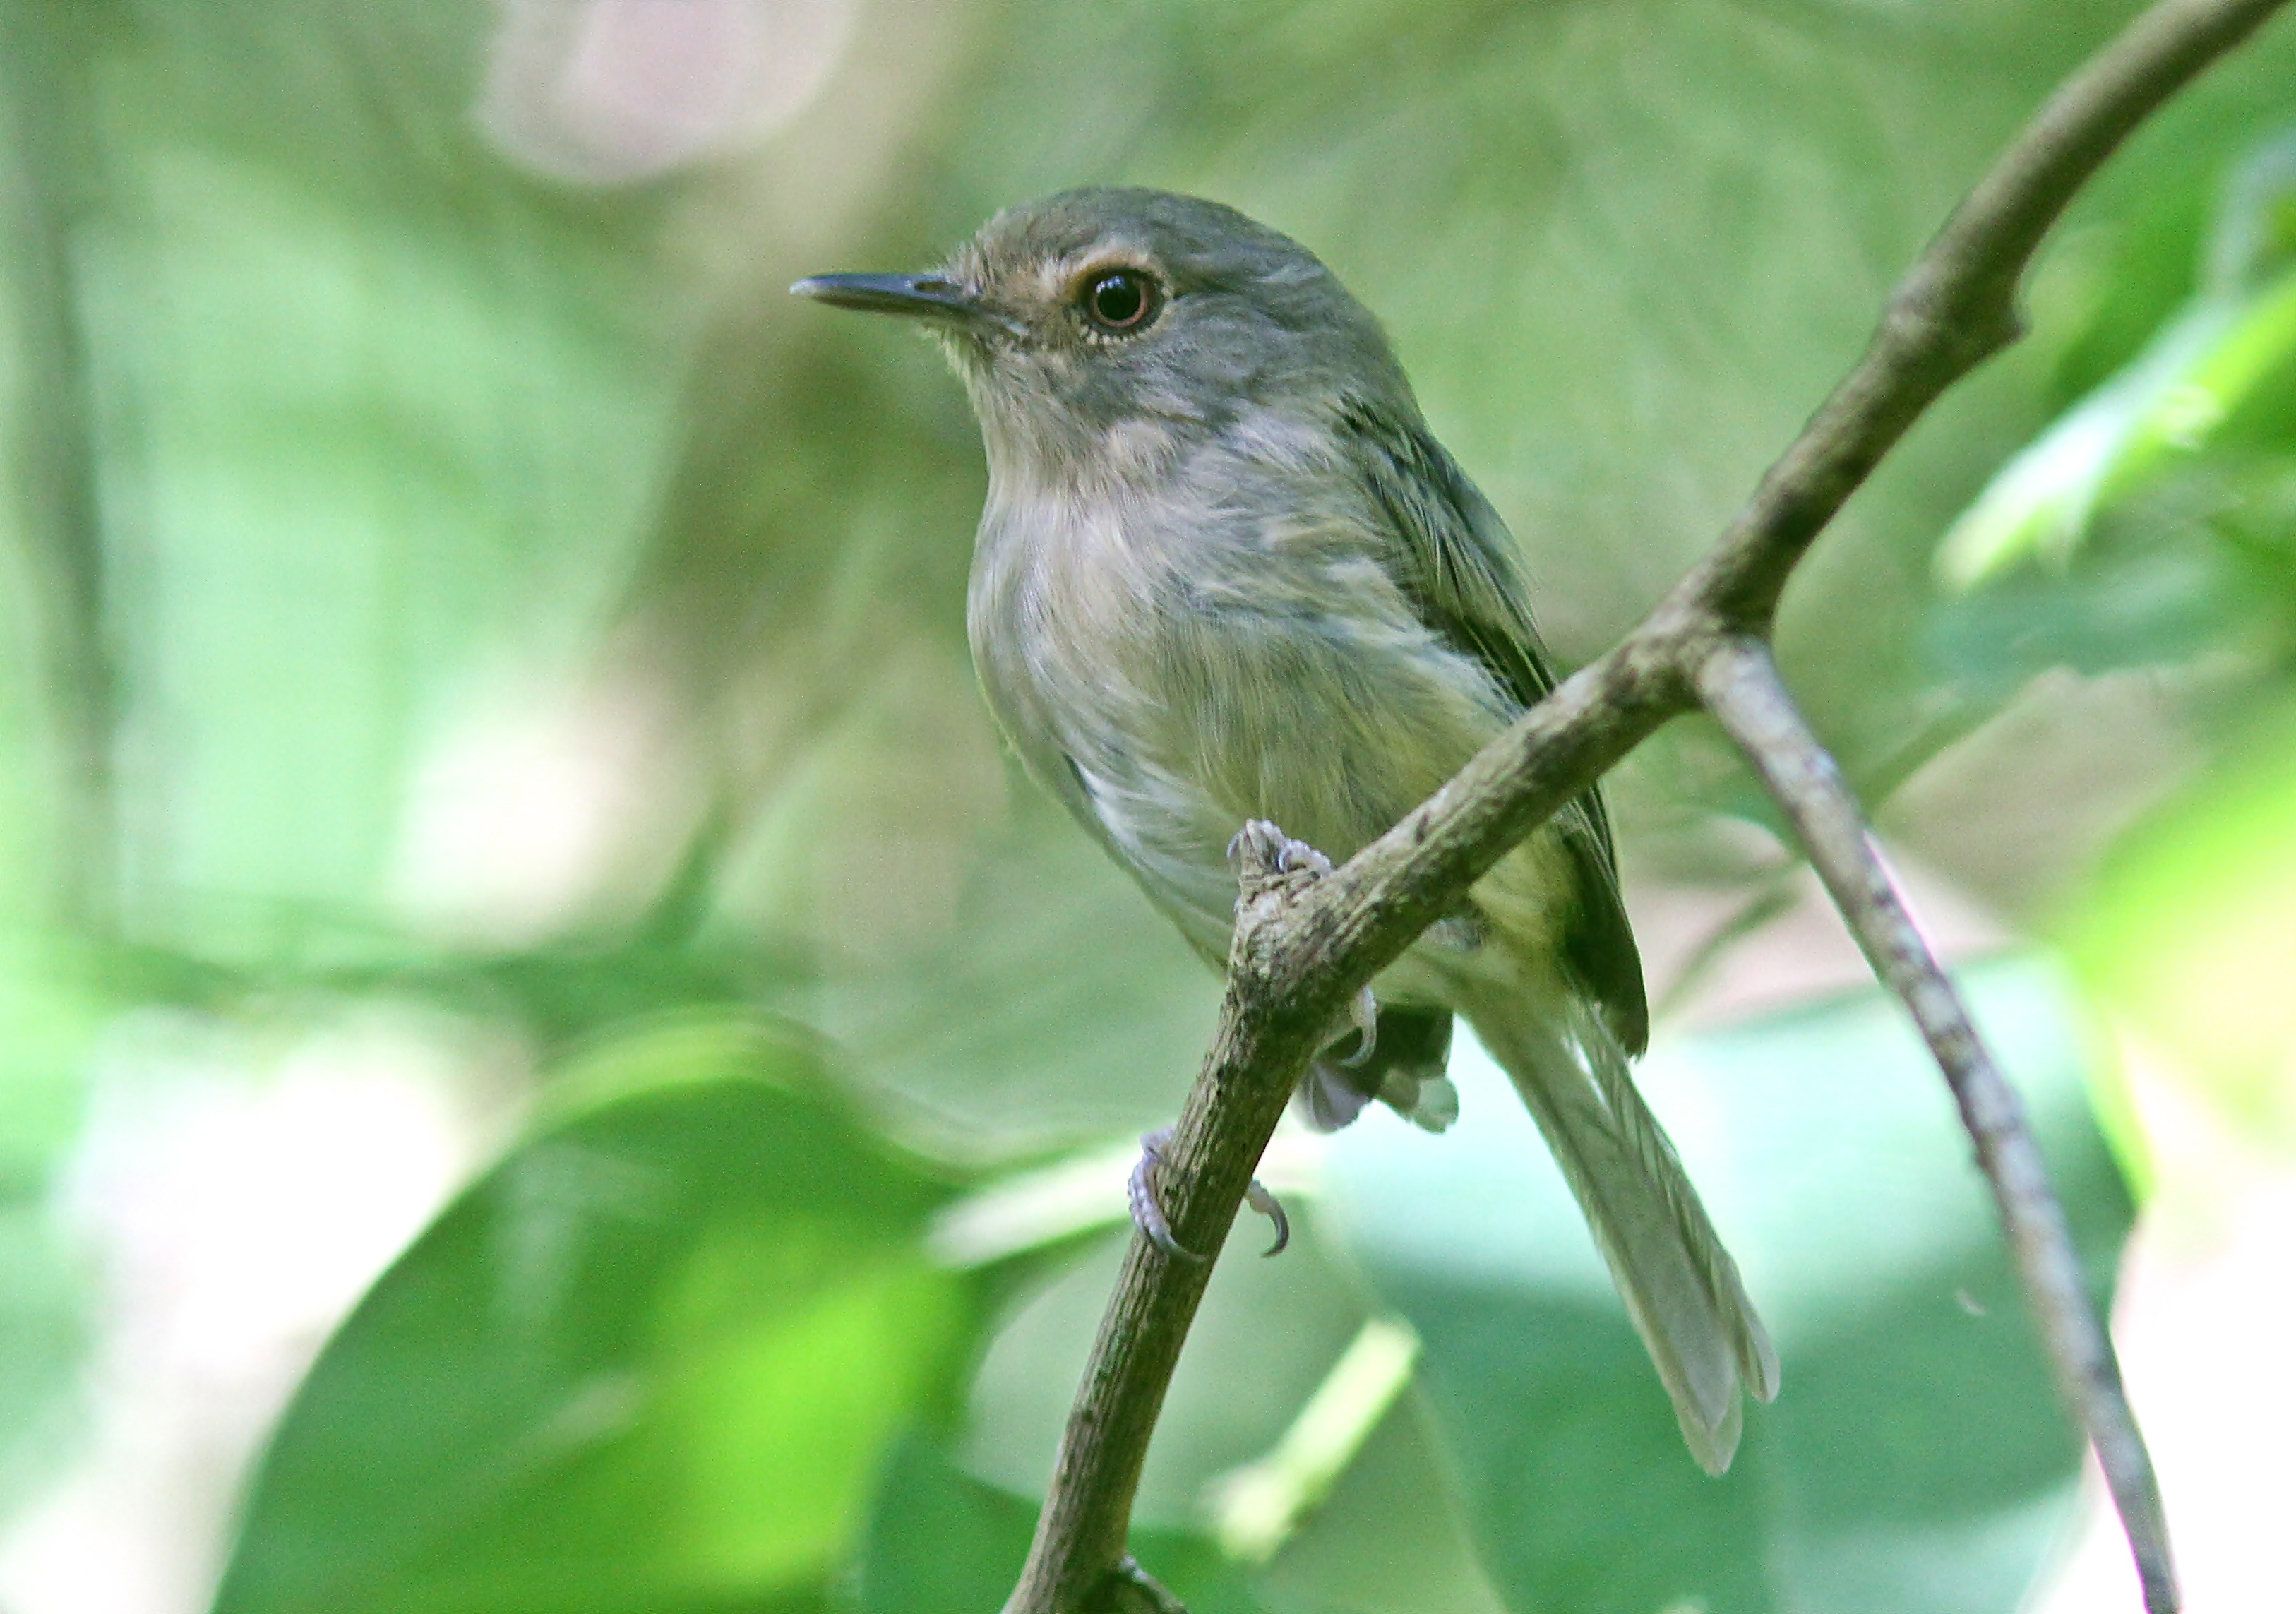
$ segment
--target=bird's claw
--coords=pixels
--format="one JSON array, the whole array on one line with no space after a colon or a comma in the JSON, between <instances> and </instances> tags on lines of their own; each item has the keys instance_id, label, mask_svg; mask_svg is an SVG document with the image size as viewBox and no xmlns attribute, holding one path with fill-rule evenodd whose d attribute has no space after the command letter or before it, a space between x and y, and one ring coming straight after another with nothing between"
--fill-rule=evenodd
<instances>
[{"instance_id":1,"label":"bird's claw","mask_svg":"<svg viewBox=\"0 0 2296 1614\"><path fill-rule=\"evenodd\" d=\"M1331 874L1333 865L1329 857L1307 842L1286 838L1277 856L1277 866L1282 873L1289 873L1307 870L1319 876Z\"/></svg>"},{"instance_id":2,"label":"bird's claw","mask_svg":"<svg viewBox=\"0 0 2296 1614\"><path fill-rule=\"evenodd\" d=\"M1228 844L1226 854L1232 869L1242 874L1246 855L1255 855L1253 860L1280 875L1308 872L1318 876L1329 874L1334 868L1330 859L1310 844L1290 837L1270 820L1256 819L1247 822Z\"/></svg>"},{"instance_id":3,"label":"bird's claw","mask_svg":"<svg viewBox=\"0 0 2296 1614\"><path fill-rule=\"evenodd\" d=\"M1200 1263L1208 1258L1179 1244L1156 1197L1150 1172L1165 1159L1163 1151L1173 1137L1173 1128L1163 1127L1141 1136L1142 1152L1129 1176L1127 1191L1132 1221L1157 1249L1174 1258ZM1275 1256L1288 1246L1290 1233L1289 1217L1274 1194L1254 1177L1246 1190L1247 1203L1275 1223L1275 1241L1262 1255Z\"/></svg>"},{"instance_id":4,"label":"bird's claw","mask_svg":"<svg viewBox=\"0 0 2296 1614\"><path fill-rule=\"evenodd\" d=\"M1185 1248L1177 1241L1157 1199L1151 1178L1152 1168L1162 1162L1164 1147L1172 1140L1173 1128L1162 1127L1142 1135L1142 1151L1128 1180L1128 1197L1132 1221L1155 1247L1172 1258L1199 1263L1206 1258Z\"/></svg>"},{"instance_id":5,"label":"bird's claw","mask_svg":"<svg viewBox=\"0 0 2296 1614\"><path fill-rule=\"evenodd\" d=\"M1287 1248L1291 1233L1288 1217L1277 1198L1255 1177L1247 1187L1245 1198L1253 1209L1268 1217L1274 1225L1275 1233L1273 1243L1262 1252L1263 1258L1275 1257Z\"/></svg>"}]
</instances>

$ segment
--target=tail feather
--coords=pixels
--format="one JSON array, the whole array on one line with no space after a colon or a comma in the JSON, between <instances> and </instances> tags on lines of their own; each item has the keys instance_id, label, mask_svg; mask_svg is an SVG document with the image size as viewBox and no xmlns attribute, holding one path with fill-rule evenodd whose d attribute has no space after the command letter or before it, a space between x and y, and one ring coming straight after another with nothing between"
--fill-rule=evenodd
<instances>
[{"instance_id":1,"label":"tail feather","mask_svg":"<svg viewBox=\"0 0 2296 1614\"><path fill-rule=\"evenodd\" d=\"M1464 1005L1483 1042L1509 1074L1551 1147L1675 1407L1683 1433L1694 1456L1710 1474L1726 1471L1734 1454L1742 1429L1741 1388L1765 1402L1775 1397L1779 1375L1777 1354L1666 1134L1632 1083L1624 1051L1593 1006L1570 995L1561 1004L1530 1004L1513 995Z\"/></svg>"}]
</instances>

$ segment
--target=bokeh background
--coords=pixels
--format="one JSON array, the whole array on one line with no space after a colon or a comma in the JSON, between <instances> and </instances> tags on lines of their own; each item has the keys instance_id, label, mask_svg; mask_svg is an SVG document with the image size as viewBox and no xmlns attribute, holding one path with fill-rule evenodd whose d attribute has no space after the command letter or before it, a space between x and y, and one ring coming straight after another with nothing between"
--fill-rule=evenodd
<instances>
[{"instance_id":1,"label":"bokeh background","mask_svg":"<svg viewBox=\"0 0 2296 1614\"><path fill-rule=\"evenodd\" d=\"M1209 1031L1218 986L1010 764L973 692L960 603L983 474L963 398L925 342L784 295L808 272L923 266L1003 204L1078 182L1145 182L1218 196L1311 243L1385 320L1435 426L1522 537L1561 658L1593 655L1679 574L1857 352L1888 285L2026 111L2135 8L2118 0L4 0L0 65L0 1608L8 1614L988 1610L1008 1586L1116 1256L1132 1135L1174 1114ZM2279 22L2138 134L2053 236L2030 286L2031 337L1937 408L1822 542L1785 601L1781 653L2030 1099L2156 1444L2196 1611L2285 1605L2296 1130L2296 28ZM1137 1551L1201 1613L2133 1610L2136 1594L2047 1385L1945 1094L1712 730L1677 724L1610 787L1660 1025L1644 1077L1779 1335L1786 1380L1724 1482L1698 1475L1536 1137L1471 1045L1456 1060L1466 1118L1440 1141L1374 1118L1330 1143L1282 1134L1268 1167L1304 1226L1283 1259L1225 1258L1149 1467Z\"/></svg>"}]
</instances>

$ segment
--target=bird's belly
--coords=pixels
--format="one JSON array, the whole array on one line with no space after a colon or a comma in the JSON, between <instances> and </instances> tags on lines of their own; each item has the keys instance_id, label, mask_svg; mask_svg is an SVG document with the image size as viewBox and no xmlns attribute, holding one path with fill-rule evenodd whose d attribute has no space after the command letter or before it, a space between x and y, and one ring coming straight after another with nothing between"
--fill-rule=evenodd
<instances>
[{"instance_id":1,"label":"bird's belly","mask_svg":"<svg viewBox=\"0 0 2296 1614\"><path fill-rule=\"evenodd\" d=\"M1111 848L1203 950L1224 954L1235 893L1226 848L1244 822L1267 818L1339 863L1351 856L1446 781L1503 722L1479 685L1443 656L1347 625L1250 622L1210 611L1146 623L1082 644L1039 642L1028 656L1029 706L1054 728L1060 756Z\"/></svg>"},{"instance_id":2,"label":"bird's belly","mask_svg":"<svg viewBox=\"0 0 2296 1614\"><path fill-rule=\"evenodd\" d=\"M1064 508L1028 501L991 509L977 552L968 623L984 688L1004 729L1033 771L1078 814L1208 957L1226 956L1235 889L1226 848L1246 821L1266 818L1337 862L1349 858L1436 790L1513 717L1514 706L1480 665L1445 643L1421 621L1378 565L1360 555L1296 557L1257 544L1193 549L1175 532L1148 544L1116 508ZM1570 889L1538 836L1486 880L1497 908L1523 920L1523 941L1554 934L1547 891Z\"/></svg>"},{"instance_id":3,"label":"bird's belly","mask_svg":"<svg viewBox=\"0 0 2296 1614\"><path fill-rule=\"evenodd\" d=\"M1189 768L1168 752L1106 744L1086 761L1073 750L1071 766L1104 836L1141 884L1209 959L1226 958L1237 888L1226 848L1245 821L1263 817L1341 864L1390 827L1456 772L1406 729L1368 758L1341 743L1315 743L1317 721L1336 722L1333 713L1311 709L1283 732L1258 733L1246 724L1228 749ZM1377 995L1387 1003L1448 1003L1464 975L1505 990L1548 989L1574 897L1576 871L1555 828L1548 825L1517 848L1473 888L1466 909L1431 931L1379 978ZM1415 740L1423 749L1398 766L1394 756Z\"/></svg>"}]
</instances>

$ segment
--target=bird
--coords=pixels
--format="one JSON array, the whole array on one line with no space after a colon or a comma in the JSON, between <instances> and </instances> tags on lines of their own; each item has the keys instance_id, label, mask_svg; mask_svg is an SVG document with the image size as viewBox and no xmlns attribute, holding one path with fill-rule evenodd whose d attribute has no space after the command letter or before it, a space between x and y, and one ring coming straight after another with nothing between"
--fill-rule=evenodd
<instances>
[{"instance_id":1,"label":"bird","mask_svg":"<svg viewBox=\"0 0 2296 1614\"><path fill-rule=\"evenodd\" d=\"M1395 824L1554 685L1555 668L1534 624L1522 560L1505 521L1431 433L1379 322L1305 246L1221 203L1155 189L1089 186L1001 210L938 267L922 273L817 274L791 290L837 307L906 317L939 339L965 390L983 438L988 480L967 592L968 637L986 702L1025 768L1127 872L1207 963L1224 971L1235 912L1228 849L1245 824L1276 824L1301 856L1343 860ZM1431 1133L1452 1124L1458 1099L1445 1072L1456 1015L1467 1018L1534 1118L1584 1216L1700 1465L1724 1472L1742 1434L1742 1396L1775 1397L1778 1357L1732 1259L1629 1070L1649 1039L1644 985L1603 797L1592 788L1505 857L1389 970L1302 1077L1296 1106L1312 1127L1335 1130L1379 1101ZM1160 1220L1136 1176L1135 1219Z\"/></svg>"}]
</instances>

